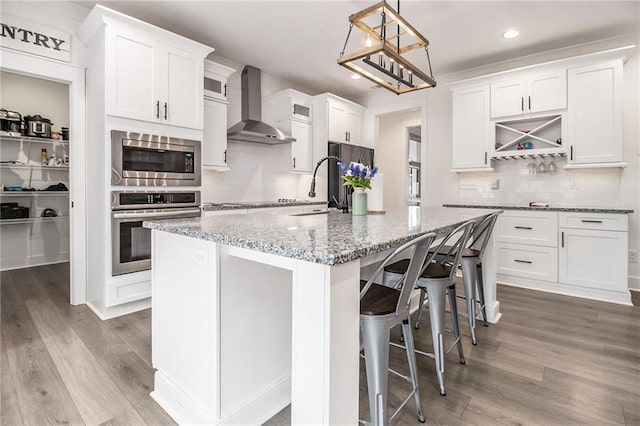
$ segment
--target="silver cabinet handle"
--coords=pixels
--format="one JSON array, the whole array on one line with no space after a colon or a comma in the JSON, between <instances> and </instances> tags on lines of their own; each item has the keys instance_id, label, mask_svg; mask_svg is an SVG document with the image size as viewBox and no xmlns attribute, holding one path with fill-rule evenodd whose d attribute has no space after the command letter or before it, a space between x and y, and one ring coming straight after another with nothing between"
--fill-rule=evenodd
<instances>
[{"instance_id":1,"label":"silver cabinet handle","mask_svg":"<svg viewBox=\"0 0 640 426\"><path fill-rule=\"evenodd\" d=\"M518 263L532 264L534 262L524 260L516 259L513 260Z\"/></svg>"}]
</instances>

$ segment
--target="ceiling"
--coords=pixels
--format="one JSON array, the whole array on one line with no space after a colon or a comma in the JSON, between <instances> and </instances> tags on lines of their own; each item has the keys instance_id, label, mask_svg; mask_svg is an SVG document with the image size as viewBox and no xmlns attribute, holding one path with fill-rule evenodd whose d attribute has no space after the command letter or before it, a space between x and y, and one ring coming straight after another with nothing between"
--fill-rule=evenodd
<instances>
[{"instance_id":1,"label":"ceiling","mask_svg":"<svg viewBox=\"0 0 640 426\"><path fill-rule=\"evenodd\" d=\"M376 2L374 1L152 1L102 1L98 3L216 48L215 55L242 64L249 64L316 93L329 91L345 97L374 89L368 80L352 80L348 70L335 64L343 46L349 26L348 16ZM401 15L430 41L430 55L436 80L441 75L555 49L639 32L640 27L640 2L594 1L533 1L527 2L505 1L405 1L400 2ZM519 29L520 37L508 40L503 38L501 33L512 28ZM359 49L355 28L346 53ZM93 1L77 1L88 9L97 3ZM391 0L390 4L395 8L398 0Z\"/></svg>"}]
</instances>

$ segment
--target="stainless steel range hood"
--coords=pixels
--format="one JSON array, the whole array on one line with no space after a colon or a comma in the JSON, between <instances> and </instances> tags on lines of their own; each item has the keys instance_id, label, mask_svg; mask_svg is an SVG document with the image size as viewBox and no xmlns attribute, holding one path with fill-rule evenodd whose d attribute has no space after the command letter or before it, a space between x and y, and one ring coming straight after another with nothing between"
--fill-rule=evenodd
<instances>
[{"instance_id":1,"label":"stainless steel range hood","mask_svg":"<svg viewBox=\"0 0 640 426\"><path fill-rule=\"evenodd\" d=\"M241 75L241 121L228 129L227 134L228 139L233 140L257 143L272 144L291 143L297 140L276 128L268 124L262 122L261 107L261 73L260 69L250 66L245 66Z\"/></svg>"}]
</instances>

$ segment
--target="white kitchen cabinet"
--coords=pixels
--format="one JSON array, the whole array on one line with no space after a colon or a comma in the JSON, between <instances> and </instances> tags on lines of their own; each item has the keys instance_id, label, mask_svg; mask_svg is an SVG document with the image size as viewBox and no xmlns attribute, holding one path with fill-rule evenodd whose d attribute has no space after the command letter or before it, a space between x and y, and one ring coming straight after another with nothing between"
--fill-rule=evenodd
<instances>
[{"instance_id":1,"label":"white kitchen cabinet","mask_svg":"<svg viewBox=\"0 0 640 426\"><path fill-rule=\"evenodd\" d=\"M627 285L628 218L626 214L616 214L573 212L556 212L525 210L520 211L507 210L499 217L494 233L496 244L498 281L505 284L575 296L628 304L630 300Z\"/></svg>"},{"instance_id":2,"label":"white kitchen cabinet","mask_svg":"<svg viewBox=\"0 0 640 426\"><path fill-rule=\"evenodd\" d=\"M269 100L269 108L277 127L290 135L297 140L291 143L290 148L290 170L297 172L311 172L313 164L312 160L313 150L312 105L312 96L290 89L286 89L271 96Z\"/></svg>"},{"instance_id":3,"label":"white kitchen cabinet","mask_svg":"<svg viewBox=\"0 0 640 426\"><path fill-rule=\"evenodd\" d=\"M79 36L90 48L90 63L102 62L104 69L104 91L106 115L201 130L203 126L203 77L204 57L213 50L199 43L98 6L92 11L79 30ZM94 68L88 72L98 76L100 71ZM95 56L101 56L100 62ZM89 74L88 80L94 78Z\"/></svg>"},{"instance_id":4,"label":"white kitchen cabinet","mask_svg":"<svg viewBox=\"0 0 640 426\"><path fill-rule=\"evenodd\" d=\"M519 74L507 77L491 83L491 117L496 118L563 109L567 107L567 84L566 69L561 67L554 69L545 70L526 74Z\"/></svg>"},{"instance_id":5,"label":"white kitchen cabinet","mask_svg":"<svg viewBox=\"0 0 640 426\"><path fill-rule=\"evenodd\" d=\"M204 122L202 152L202 162L203 168L213 170L228 170L227 161L227 102L204 97Z\"/></svg>"},{"instance_id":6,"label":"white kitchen cabinet","mask_svg":"<svg viewBox=\"0 0 640 426\"><path fill-rule=\"evenodd\" d=\"M569 145L568 167L589 164L611 164L615 166L623 160L623 137L622 133L623 117L623 70L622 59L604 63L568 69L568 126L567 137Z\"/></svg>"},{"instance_id":7,"label":"white kitchen cabinet","mask_svg":"<svg viewBox=\"0 0 640 426\"><path fill-rule=\"evenodd\" d=\"M276 126L285 132L290 134L296 141L291 143L291 153L290 170L298 172L312 172L312 162L313 140L312 125L308 122L291 119L292 120L280 121L276 122Z\"/></svg>"},{"instance_id":8,"label":"white kitchen cabinet","mask_svg":"<svg viewBox=\"0 0 640 426\"><path fill-rule=\"evenodd\" d=\"M223 101L227 101L227 83L229 76L233 74L236 70L232 68L207 60L204 61L204 93L205 97L216 99Z\"/></svg>"},{"instance_id":9,"label":"white kitchen cabinet","mask_svg":"<svg viewBox=\"0 0 640 426\"><path fill-rule=\"evenodd\" d=\"M478 86L452 89L452 170L457 171L478 171L483 169L491 170L490 159L489 159L491 132L489 112L490 104L490 91L488 83Z\"/></svg>"},{"instance_id":10,"label":"white kitchen cabinet","mask_svg":"<svg viewBox=\"0 0 640 426\"><path fill-rule=\"evenodd\" d=\"M558 273L557 266L558 249L555 247L548 247L519 244L501 243L497 245L497 254L498 264L497 273L502 275L526 278L550 282L557 281Z\"/></svg>"},{"instance_id":11,"label":"white kitchen cabinet","mask_svg":"<svg viewBox=\"0 0 640 426\"><path fill-rule=\"evenodd\" d=\"M327 137L327 141L357 145L367 145L362 140L362 125L365 108L362 106L330 94L324 94L314 97L314 111L316 107L320 109L319 114L323 119L319 122L314 119L314 124L318 124L322 125L326 123L327 128L326 133Z\"/></svg>"},{"instance_id":12,"label":"white kitchen cabinet","mask_svg":"<svg viewBox=\"0 0 640 426\"><path fill-rule=\"evenodd\" d=\"M562 283L601 290L618 292L628 295L627 275L628 271L627 250L628 250L627 215L596 215L585 213L560 213L560 223L565 226L559 227L560 237L559 260L559 282Z\"/></svg>"}]
</instances>

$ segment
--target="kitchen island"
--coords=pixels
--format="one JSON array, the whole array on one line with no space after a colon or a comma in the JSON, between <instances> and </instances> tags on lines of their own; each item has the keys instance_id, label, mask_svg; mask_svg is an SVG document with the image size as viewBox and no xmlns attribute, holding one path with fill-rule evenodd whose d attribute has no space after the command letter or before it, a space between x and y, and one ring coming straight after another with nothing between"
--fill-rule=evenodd
<instances>
[{"instance_id":1,"label":"kitchen island","mask_svg":"<svg viewBox=\"0 0 640 426\"><path fill-rule=\"evenodd\" d=\"M261 424L290 403L292 407L292 424L356 424L358 416L359 322L359 284L361 267L377 262L390 250L413 238L431 231L445 234L459 224L488 214L487 210L408 207L389 211L383 215L354 216L337 212L309 215L234 215L195 219L145 222L144 226L152 229L152 352L155 377L154 399L180 424ZM495 296L495 272L490 252L484 270L488 317L494 322L500 316Z\"/></svg>"}]
</instances>

